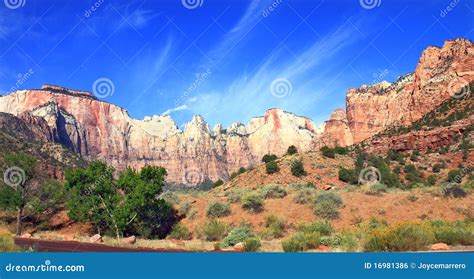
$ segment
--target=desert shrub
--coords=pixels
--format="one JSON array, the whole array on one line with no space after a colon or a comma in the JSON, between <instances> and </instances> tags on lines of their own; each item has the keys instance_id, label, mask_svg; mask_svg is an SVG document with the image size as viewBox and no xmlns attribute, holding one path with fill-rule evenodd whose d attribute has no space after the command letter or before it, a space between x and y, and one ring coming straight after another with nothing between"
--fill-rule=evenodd
<instances>
[{"instance_id":1,"label":"desert shrub","mask_svg":"<svg viewBox=\"0 0 474 279\"><path fill-rule=\"evenodd\" d=\"M168 237L172 239L183 240L188 240L192 239L192 234L189 229L185 226L179 223L175 225L174 225L171 232L168 236Z\"/></svg>"},{"instance_id":2,"label":"desert shrub","mask_svg":"<svg viewBox=\"0 0 474 279\"><path fill-rule=\"evenodd\" d=\"M183 215L187 215L191 209L191 204L189 202L185 202L181 204L178 210L179 214Z\"/></svg>"},{"instance_id":3,"label":"desert shrub","mask_svg":"<svg viewBox=\"0 0 474 279\"><path fill-rule=\"evenodd\" d=\"M407 165L404 167L405 177L408 181L416 183L421 183L423 182L423 178L421 174L414 164L413 165L409 164L411 165Z\"/></svg>"},{"instance_id":4,"label":"desert shrub","mask_svg":"<svg viewBox=\"0 0 474 279\"><path fill-rule=\"evenodd\" d=\"M226 197L227 197L227 201L230 203L236 203L241 201L242 195L242 190L238 189L231 189L231 190L225 193Z\"/></svg>"},{"instance_id":5,"label":"desert shrub","mask_svg":"<svg viewBox=\"0 0 474 279\"><path fill-rule=\"evenodd\" d=\"M370 195L381 195L386 192L387 192L387 186L381 183L375 183L369 186L369 190L366 193Z\"/></svg>"},{"instance_id":6,"label":"desert shrub","mask_svg":"<svg viewBox=\"0 0 474 279\"><path fill-rule=\"evenodd\" d=\"M297 148L293 145L292 145L288 147L287 152L288 155L293 155L297 153L298 153L298 152Z\"/></svg>"},{"instance_id":7,"label":"desert shrub","mask_svg":"<svg viewBox=\"0 0 474 279\"><path fill-rule=\"evenodd\" d=\"M294 202L300 204L305 204L312 203L314 200L314 196L315 190L311 188L303 188L298 190L297 190L293 199Z\"/></svg>"},{"instance_id":8,"label":"desert shrub","mask_svg":"<svg viewBox=\"0 0 474 279\"><path fill-rule=\"evenodd\" d=\"M443 188L444 197L449 197L451 196L455 198L462 198L467 196L467 192L459 186L454 184L449 184Z\"/></svg>"},{"instance_id":9,"label":"desert shrub","mask_svg":"<svg viewBox=\"0 0 474 279\"><path fill-rule=\"evenodd\" d=\"M297 190L302 189L310 189L314 190L315 188L314 184L310 182L298 182L294 183L289 183L288 186Z\"/></svg>"},{"instance_id":10,"label":"desert shrub","mask_svg":"<svg viewBox=\"0 0 474 279\"><path fill-rule=\"evenodd\" d=\"M248 239L256 237L256 234L251 230L249 226L245 225L242 225L242 226L235 228L232 230L230 232L224 239L223 242L224 247L234 246L234 245L238 243L243 242Z\"/></svg>"},{"instance_id":11,"label":"desert shrub","mask_svg":"<svg viewBox=\"0 0 474 279\"><path fill-rule=\"evenodd\" d=\"M213 183L213 188L220 186L224 184L224 181L221 179L219 179Z\"/></svg>"},{"instance_id":12,"label":"desert shrub","mask_svg":"<svg viewBox=\"0 0 474 279\"><path fill-rule=\"evenodd\" d=\"M277 160L279 158L276 155L272 154L267 154L262 157L262 162L266 163Z\"/></svg>"},{"instance_id":13,"label":"desert shrub","mask_svg":"<svg viewBox=\"0 0 474 279\"><path fill-rule=\"evenodd\" d=\"M264 237L267 239L279 238L283 236L286 226L285 221L273 215L270 215L266 217L265 222L265 229L263 232Z\"/></svg>"},{"instance_id":14,"label":"desert shrub","mask_svg":"<svg viewBox=\"0 0 474 279\"><path fill-rule=\"evenodd\" d=\"M341 167L338 174L339 180L352 184L357 184L358 182L358 176L355 169L348 169Z\"/></svg>"},{"instance_id":15,"label":"desert shrub","mask_svg":"<svg viewBox=\"0 0 474 279\"><path fill-rule=\"evenodd\" d=\"M474 189L474 180L470 180L466 181L463 185L463 188L468 189Z\"/></svg>"},{"instance_id":16,"label":"desert shrub","mask_svg":"<svg viewBox=\"0 0 474 279\"><path fill-rule=\"evenodd\" d=\"M474 226L467 222L461 222L449 223L442 221L433 221L432 224L436 242L440 242L445 243L451 245L474 245Z\"/></svg>"},{"instance_id":17,"label":"desert shrub","mask_svg":"<svg viewBox=\"0 0 474 279\"><path fill-rule=\"evenodd\" d=\"M0 234L0 252L16 252L21 251L20 247L16 245L15 245L13 237L12 237L8 234Z\"/></svg>"},{"instance_id":18,"label":"desert shrub","mask_svg":"<svg viewBox=\"0 0 474 279\"><path fill-rule=\"evenodd\" d=\"M176 205L180 203L180 199L176 193L168 191L168 192L163 193L160 197L168 203L174 205Z\"/></svg>"},{"instance_id":19,"label":"desert shrub","mask_svg":"<svg viewBox=\"0 0 474 279\"><path fill-rule=\"evenodd\" d=\"M460 183L462 179L463 175L463 173L458 169L454 169L456 170L451 170L448 172L448 176L447 181L453 183Z\"/></svg>"},{"instance_id":20,"label":"desert shrub","mask_svg":"<svg viewBox=\"0 0 474 279\"><path fill-rule=\"evenodd\" d=\"M269 174L271 174L279 172L280 169L278 165L275 161L270 161L265 164L266 169L266 173Z\"/></svg>"},{"instance_id":21,"label":"desert shrub","mask_svg":"<svg viewBox=\"0 0 474 279\"><path fill-rule=\"evenodd\" d=\"M327 236L331 235L335 231L331 224L331 223L326 220L318 220L310 224L302 225L298 227L298 231L304 232L307 233L318 233L322 236Z\"/></svg>"},{"instance_id":22,"label":"desert shrub","mask_svg":"<svg viewBox=\"0 0 474 279\"><path fill-rule=\"evenodd\" d=\"M320 153L321 152L323 156L330 158L335 158L335 153L334 149L332 149L326 146L324 146L320 149Z\"/></svg>"},{"instance_id":23,"label":"desert shrub","mask_svg":"<svg viewBox=\"0 0 474 279\"><path fill-rule=\"evenodd\" d=\"M340 155L344 155L348 154L348 149L344 147L338 146L337 145L334 149L334 151L335 153Z\"/></svg>"},{"instance_id":24,"label":"desert shrub","mask_svg":"<svg viewBox=\"0 0 474 279\"><path fill-rule=\"evenodd\" d=\"M322 218L327 219L335 219L339 218L340 214L339 213L339 208L335 204L328 201L324 201L316 204L313 210L315 215Z\"/></svg>"},{"instance_id":25,"label":"desert shrub","mask_svg":"<svg viewBox=\"0 0 474 279\"><path fill-rule=\"evenodd\" d=\"M219 241L223 239L226 236L228 228L227 225L215 219L211 219L211 220L205 223L202 230L203 235L206 241Z\"/></svg>"},{"instance_id":26,"label":"desert shrub","mask_svg":"<svg viewBox=\"0 0 474 279\"><path fill-rule=\"evenodd\" d=\"M417 251L426 249L428 245L432 244L436 240L432 229L430 225L426 223L405 222L394 226L375 230L370 233L369 234L364 245L364 251Z\"/></svg>"},{"instance_id":27,"label":"desert shrub","mask_svg":"<svg viewBox=\"0 0 474 279\"><path fill-rule=\"evenodd\" d=\"M287 191L279 185L275 184L269 184L271 185L264 186L260 191L261 195L266 199L281 198L285 197L287 195Z\"/></svg>"},{"instance_id":28,"label":"desert shrub","mask_svg":"<svg viewBox=\"0 0 474 279\"><path fill-rule=\"evenodd\" d=\"M427 181L430 186L434 186L436 183L436 177L434 175L430 175L429 177L428 175Z\"/></svg>"},{"instance_id":29,"label":"desert shrub","mask_svg":"<svg viewBox=\"0 0 474 279\"><path fill-rule=\"evenodd\" d=\"M230 176L230 179L233 179L237 177L238 175L238 173L236 172L232 172Z\"/></svg>"},{"instance_id":30,"label":"desert shrub","mask_svg":"<svg viewBox=\"0 0 474 279\"><path fill-rule=\"evenodd\" d=\"M239 175L244 173L248 170L244 167L240 167L238 171L237 172Z\"/></svg>"},{"instance_id":31,"label":"desert shrub","mask_svg":"<svg viewBox=\"0 0 474 279\"><path fill-rule=\"evenodd\" d=\"M260 240L256 237L249 237L251 238L247 238L244 242L244 250L247 252L256 252L260 248L261 244Z\"/></svg>"},{"instance_id":32,"label":"desert shrub","mask_svg":"<svg viewBox=\"0 0 474 279\"><path fill-rule=\"evenodd\" d=\"M307 173L304 168L303 164L301 160L293 160L291 164L291 171L293 175L297 177L306 176L307 174Z\"/></svg>"},{"instance_id":33,"label":"desert shrub","mask_svg":"<svg viewBox=\"0 0 474 279\"><path fill-rule=\"evenodd\" d=\"M207 216L209 217L216 218L223 217L227 216L231 214L231 209L229 205L225 203L217 202L210 202L207 209Z\"/></svg>"},{"instance_id":34,"label":"desert shrub","mask_svg":"<svg viewBox=\"0 0 474 279\"><path fill-rule=\"evenodd\" d=\"M433 165L432 170L434 173L439 173L441 170L441 164L437 163L438 164Z\"/></svg>"},{"instance_id":35,"label":"desert shrub","mask_svg":"<svg viewBox=\"0 0 474 279\"><path fill-rule=\"evenodd\" d=\"M246 210L254 213L258 213L264 210L264 204L262 196L257 193L253 192L250 193L246 194L242 199L242 208Z\"/></svg>"},{"instance_id":36,"label":"desert shrub","mask_svg":"<svg viewBox=\"0 0 474 279\"><path fill-rule=\"evenodd\" d=\"M298 232L293 236L288 239L283 241L282 243L282 247L285 252L298 252L305 251L309 249L313 249L319 246L320 244L320 235L317 233L310 233Z\"/></svg>"},{"instance_id":37,"label":"desert shrub","mask_svg":"<svg viewBox=\"0 0 474 279\"><path fill-rule=\"evenodd\" d=\"M326 202L326 201L330 203L335 205L336 207L340 207L344 204L343 203L342 199L338 193L331 191L327 191L329 192L322 192L317 195L315 201L317 203Z\"/></svg>"},{"instance_id":38,"label":"desert shrub","mask_svg":"<svg viewBox=\"0 0 474 279\"><path fill-rule=\"evenodd\" d=\"M411 202L416 202L418 199L419 198L415 195L410 195L407 197L407 201L408 200Z\"/></svg>"}]
</instances>

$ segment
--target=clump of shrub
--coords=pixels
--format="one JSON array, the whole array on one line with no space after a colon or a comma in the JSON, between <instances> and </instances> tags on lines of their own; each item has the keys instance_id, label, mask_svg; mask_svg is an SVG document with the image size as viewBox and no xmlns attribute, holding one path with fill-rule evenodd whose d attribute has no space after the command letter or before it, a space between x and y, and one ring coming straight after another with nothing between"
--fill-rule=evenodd
<instances>
[{"instance_id":1,"label":"clump of shrub","mask_svg":"<svg viewBox=\"0 0 474 279\"><path fill-rule=\"evenodd\" d=\"M224 184L224 181L221 179L219 179L213 183L213 188L219 187L220 186Z\"/></svg>"},{"instance_id":2,"label":"clump of shrub","mask_svg":"<svg viewBox=\"0 0 474 279\"><path fill-rule=\"evenodd\" d=\"M461 181L463 177L463 173L458 169L454 169L456 170L451 170L448 172L448 176L447 181L453 183L461 183Z\"/></svg>"},{"instance_id":3,"label":"clump of shrub","mask_svg":"<svg viewBox=\"0 0 474 279\"><path fill-rule=\"evenodd\" d=\"M183 240L191 240L192 238L192 234L189 229L185 226L179 223L175 225L174 225L171 232L168 236L168 237L172 239Z\"/></svg>"},{"instance_id":4,"label":"clump of shrub","mask_svg":"<svg viewBox=\"0 0 474 279\"><path fill-rule=\"evenodd\" d=\"M427 181L430 186L434 186L436 183L436 177L434 175L430 175L429 177L428 175Z\"/></svg>"},{"instance_id":5,"label":"clump of shrub","mask_svg":"<svg viewBox=\"0 0 474 279\"><path fill-rule=\"evenodd\" d=\"M314 210L315 215L325 219L335 219L339 218L339 209L343 204L341 197L337 193L331 192L325 192L316 196Z\"/></svg>"},{"instance_id":6,"label":"clump of shrub","mask_svg":"<svg viewBox=\"0 0 474 279\"><path fill-rule=\"evenodd\" d=\"M286 226L285 221L273 215L270 215L266 217L265 222L265 229L262 234L267 239L279 238L283 236Z\"/></svg>"},{"instance_id":7,"label":"clump of shrub","mask_svg":"<svg viewBox=\"0 0 474 279\"><path fill-rule=\"evenodd\" d=\"M267 174L271 174L276 173L280 171L280 169L278 165L275 161L270 161L265 164Z\"/></svg>"},{"instance_id":8,"label":"clump of shrub","mask_svg":"<svg viewBox=\"0 0 474 279\"><path fill-rule=\"evenodd\" d=\"M262 162L265 163L266 163L277 160L279 158L276 155L272 154L267 154L262 157Z\"/></svg>"},{"instance_id":9,"label":"clump of shrub","mask_svg":"<svg viewBox=\"0 0 474 279\"><path fill-rule=\"evenodd\" d=\"M0 252L16 252L21 251L20 247L15 244L14 241L13 237L7 234L0 234Z\"/></svg>"},{"instance_id":10,"label":"clump of shrub","mask_svg":"<svg viewBox=\"0 0 474 279\"><path fill-rule=\"evenodd\" d=\"M291 164L291 171L294 176L299 177L306 176L307 174L307 173L304 168L303 164L301 160L293 160Z\"/></svg>"},{"instance_id":11,"label":"clump of shrub","mask_svg":"<svg viewBox=\"0 0 474 279\"><path fill-rule=\"evenodd\" d=\"M437 220L432 222L436 242L440 242L445 243L449 245L474 245L474 226L472 223L459 221L452 223L445 222L440 220Z\"/></svg>"},{"instance_id":12,"label":"clump of shrub","mask_svg":"<svg viewBox=\"0 0 474 279\"><path fill-rule=\"evenodd\" d=\"M314 198L315 190L311 188L303 188L298 190L297 190L293 199L294 202L300 204L308 204L313 202L314 200Z\"/></svg>"},{"instance_id":13,"label":"clump of shrub","mask_svg":"<svg viewBox=\"0 0 474 279\"><path fill-rule=\"evenodd\" d=\"M309 233L299 232L294 235L288 239L284 240L282 243L282 247L285 252L297 252L308 251L306 250L317 248L320 244L320 237L319 233Z\"/></svg>"},{"instance_id":14,"label":"clump of shrub","mask_svg":"<svg viewBox=\"0 0 474 279\"><path fill-rule=\"evenodd\" d=\"M251 192L247 194L242 198L242 208L253 213L258 213L264 210L264 202L262 197L259 193Z\"/></svg>"},{"instance_id":15,"label":"clump of shrub","mask_svg":"<svg viewBox=\"0 0 474 279\"><path fill-rule=\"evenodd\" d=\"M206 241L219 241L223 239L227 234L228 229L227 225L215 219L211 219L211 220L205 223L203 229L202 228L202 233Z\"/></svg>"},{"instance_id":16,"label":"clump of shrub","mask_svg":"<svg viewBox=\"0 0 474 279\"><path fill-rule=\"evenodd\" d=\"M326 220L318 220L310 224L306 224L300 225L297 230L306 233L318 233L322 236L328 236L334 233L336 231L335 230L331 224L331 223Z\"/></svg>"},{"instance_id":17,"label":"clump of shrub","mask_svg":"<svg viewBox=\"0 0 474 279\"><path fill-rule=\"evenodd\" d=\"M207 216L212 218L216 218L223 217L227 216L231 214L231 209L229 205L225 203L217 202L210 202L207 209Z\"/></svg>"},{"instance_id":18,"label":"clump of shrub","mask_svg":"<svg viewBox=\"0 0 474 279\"><path fill-rule=\"evenodd\" d=\"M235 228L229 232L229 234L224 238L223 243L224 247L234 246L236 244L244 241L250 238L255 238L256 234L250 229L250 226L246 225L242 225L239 227Z\"/></svg>"},{"instance_id":19,"label":"clump of shrub","mask_svg":"<svg viewBox=\"0 0 474 279\"><path fill-rule=\"evenodd\" d=\"M240 189L234 188L236 189L232 189L226 192L225 194L227 198L227 202L232 203L237 203L241 201L242 195L242 190Z\"/></svg>"},{"instance_id":20,"label":"clump of shrub","mask_svg":"<svg viewBox=\"0 0 474 279\"><path fill-rule=\"evenodd\" d=\"M424 250L436 240L431 226L427 223L409 222L405 222L392 226L374 230L370 232L364 244L364 251L372 252L377 251L384 251L388 252L393 251L415 251Z\"/></svg>"},{"instance_id":21,"label":"clump of shrub","mask_svg":"<svg viewBox=\"0 0 474 279\"><path fill-rule=\"evenodd\" d=\"M323 146L320 150L323 156L330 158L335 158L335 154L344 155L348 154L348 149L343 147L337 146L334 148L330 148L327 146Z\"/></svg>"},{"instance_id":22,"label":"clump of shrub","mask_svg":"<svg viewBox=\"0 0 474 279\"><path fill-rule=\"evenodd\" d=\"M375 195L379 196L386 192L387 192L387 186L381 183L375 183L369 186L369 190L366 193L370 195Z\"/></svg>"},{"instance_id":23,"label":"clump of shrub","mask_svg":"<svg viewBox=\"0 0 474 279\"><path fill-rule=\"evenodd\" d=\"M247 238L244 242L244 250L247 252L256 252L260 248L261 244L260 240L256 237L249 237L251 238Z\"/></svg>"},{"instance_id":24,"label":"clump of shrub","mask_svg":"<svg viewBox=\"0 0 474 279\"><path fill-rule=\"evenodd\" d=\"M357 184L358 182L358 176L355 169L347 169L343 167L342 166L339 170L338 176L341 181L352 184Z\"/></svg>"},{"instance_id":25,"label":"clump of shrub","mask_svg":"<svg viewBox=\"0 0 474 279\"><path fill-rule=\"evenodd\" d=\"M279 185L275 184L269 184L271 185L264 186L260 191L260 192L263 197L263 198L268 199L282 198L286 196L287 195L287 191Z\"/></svg>"},{"instance_id":26,"label":"clump of shrub","mask_svg":"<svg viewBox=\"0 0 474 279\"><path fill-rule=\"evenodd\" d=\"M288 155L293 155L297 153L298 153L298 152L297 148L293 145L292 145L288 147L287 152Z\"/></svg>"}]
</instances>

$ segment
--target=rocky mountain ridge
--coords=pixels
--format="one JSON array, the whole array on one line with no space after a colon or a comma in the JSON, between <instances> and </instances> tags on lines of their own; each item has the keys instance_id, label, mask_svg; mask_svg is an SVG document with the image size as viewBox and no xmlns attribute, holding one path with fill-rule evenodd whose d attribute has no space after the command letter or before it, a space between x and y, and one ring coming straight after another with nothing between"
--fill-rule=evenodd
<instances>
[{"instance_id":1,"label":"rocky mountain ridge","mask_svg":"<svg viewBox=\"0 0 474 279\"><path fill-rule=\"evenodd\" d=\"M90 92L73 90L58 86L46 85L37 90L22 90L0 97L0 112L5 112L16 116L27 115L32 119L39 119L47 128L45 140L63 145L87 160L104 160L119 170L129 167L139 168L148 164L164 166L168 171L168 181L175 184L196 185L220 179L227 179L231 173L242 167L251 168L259 164L263 155L270 153L282 156L290 145L294 145L302 152L317 150L322 146L347 146L362 142L391 127L409 125L422 117L447 99L463 91L464 86L474 80L474 49L471 40L457 39L445 43L441 48L429 47L423 53L414 73L405 75L393 83L384 82L349 90L346 99L346 109L337 109L324 126L324 133L320 132L311 120L279 109L268 109L263 116L252 118L247 125L237 122L226 128L219 124L211 129L202 116L196 115L181 131L170 116L156 115L139 120L131 117L125 109L99 100Z\"/></svg>"}]
</instances>

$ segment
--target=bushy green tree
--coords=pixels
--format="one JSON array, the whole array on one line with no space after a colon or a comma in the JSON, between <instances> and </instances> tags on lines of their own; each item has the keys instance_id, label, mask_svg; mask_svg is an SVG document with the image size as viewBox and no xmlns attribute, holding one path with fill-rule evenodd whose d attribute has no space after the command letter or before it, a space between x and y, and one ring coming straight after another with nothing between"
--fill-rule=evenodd
<instances>
[{"instance_id":1,"label":"bushy green tree","mask_svg":"<svg viewBox=\"0 0 474 279\"><path fill-rule=\"evenodd\" d=\"M23 154L7 154L5 157L5 163L7 168L4 172L4 179L0 187L0 208L6 211L16 211L16 235L21 235L22 231L22 223L25 218L46 212L48 210L53 212L61 203L64 196L64 192L62 188L62 184L56 181L48 180L45 181L44 177L36 170L37 160L33 157Z\"/></svg>"},{"instance_id":2,"label":"bushy green tree","mask_svg":"<svg viewBox=\"0 0 474 279\"><path fill-rule=\"evenodd\" d=\"M287 152L288 155L292 155L298 153L298 151L296 147L297 146L292 145L288 147Z\"/></svg>"},{"instance_id":3,"label":"bushy green tree","mask_svg":"<svg viewBox=\"0 0 474 279\"><path fill-rule=\"evenodd\" d=\"M267 163L271 161L274 161L278 159L279 158L275 155L273 154L267 154L262 157L262 162Z\"/></svg>"},{"instance_id":4,"label":"bushy green tree","mask_svg":"<svg viewBox=\"0 0 474 279\"><path fill-rule=\"evenodd\" d=\"M271 174L279 172L280 169L278 165L275 161L270 161L265 164L267 174Z\"/></svg>"},{"instance_id":5,"label":"bushy green tree","mask_svg":"<svg viewBox=\"0 0 474 279\"><path fill-rule=\"evenodd\" d=\"M297 177L306 176L307 174L307 173L304 168L302 161L303 160L294 160L291 164L291 171L293 175Z\"/></svg>"}]
</instances>

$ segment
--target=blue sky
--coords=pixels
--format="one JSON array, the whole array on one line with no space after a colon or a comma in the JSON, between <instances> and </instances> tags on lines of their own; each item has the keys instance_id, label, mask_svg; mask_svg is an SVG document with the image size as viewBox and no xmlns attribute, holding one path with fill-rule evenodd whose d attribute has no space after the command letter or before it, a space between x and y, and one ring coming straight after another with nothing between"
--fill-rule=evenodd
<instances>
[{"instance_id":1,"label":"blue sky","mask_svg":"<svg viewBox=\"0 0 474 279\"><path fill-rule=\"evenodd\" d=\"M0 89L3 94L9 92L26 73L31 72L18 89L38 88L45 83L91 91L95 81L104 77L113 83L114 91L101 99L126 108L132 117L140 119L147 115L169 113L180 126L195 114L202 114L211 126L219 121L226 126L235 121L247 122L251 117L262 115L267 108L277 107L312 118L317 124L325 121L334 109L345 106L345 94L348 88L384 80L393 81L399 76L414 70L422 50L431 45L441 46L445 40L460 37L473 39L474 1L458 0L435 0L431 1L411 0L272 0L161 0L111 1L8 0L0 2Z\"/></svg>"}]
</instances>

